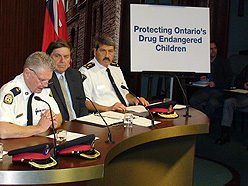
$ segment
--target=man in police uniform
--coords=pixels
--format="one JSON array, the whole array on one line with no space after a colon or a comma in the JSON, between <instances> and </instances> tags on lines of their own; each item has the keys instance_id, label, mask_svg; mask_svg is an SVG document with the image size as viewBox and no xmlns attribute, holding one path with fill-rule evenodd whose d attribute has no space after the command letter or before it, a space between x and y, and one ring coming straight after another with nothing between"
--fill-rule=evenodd
<instances>
[{"instance_id":1,"label":"man in police uniform","mask_svg":"<svg viewBox=\"0 0 248 186\"><path fill-rule=\"evenodd\" d=\"M127 86L121 70L118 63L113 62L114 56L115 45L112 39L108 37L101 37L96 40L94 51L94 58L88 63L80 68L79 71L83 74L87 76L87 78L84 82L85 94L89 98L94 102L96 106L99 111L111 111L127 112L126 106L130 104L137 105L140 101L137 99L126 90L121 88L121 85ZM86 105L89 110L95 110L93 106L90 101L86 100ZM139 97L143 105L149 105L149 102L144 99L145 98ZM114 83L111 83L110 77L109 73L111 74ZM122 98L122 102L119 95L120 94ZM118 90L115 90L116 86ZM108 73L107 70L110 69ZM119 93L116 92L119 91Z\"/></svg>"},{"instance_id":2,"label":"man in police uniform","mask_svg":"<svg viewBox=\"0 0 248 186\"><path fill-rule=\"evenodd\" d=\"M42 52L35 52L29 56L26 60L24 67L23 73L15 77L13 80L2 86L0 90L0 139L12 138L16 138L27 137L37 134L45 132L52 124L50 112L48 105L44 102L35 100L34 97L37 96L43 100L49 103L52 109L53 121L55 128L59 127L61 125L62 119L58 106L53 97L50 88L45 89L48 85L48 81L51 79L53 71L55 67L54 63L50 56ZM30 112L32 119L28 118L28 100L31 95L33 96L30 100L32 112Z\"/></svg>"}]
</instances>

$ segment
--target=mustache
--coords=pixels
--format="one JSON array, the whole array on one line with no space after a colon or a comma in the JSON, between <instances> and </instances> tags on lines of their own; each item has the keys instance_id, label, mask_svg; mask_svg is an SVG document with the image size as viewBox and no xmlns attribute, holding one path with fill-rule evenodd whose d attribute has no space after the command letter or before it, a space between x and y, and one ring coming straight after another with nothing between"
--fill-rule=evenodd
<instances>
[{"instance_id":1,"label":"mustache","mask_svg":"<svg viewBox=\"0 0 248 186\"><path fill-rule=\"evenodd\" d=\"M111 60L107 57L106 57L102 60L106 60L110 61Z\"/></svg>"}]
</instances>

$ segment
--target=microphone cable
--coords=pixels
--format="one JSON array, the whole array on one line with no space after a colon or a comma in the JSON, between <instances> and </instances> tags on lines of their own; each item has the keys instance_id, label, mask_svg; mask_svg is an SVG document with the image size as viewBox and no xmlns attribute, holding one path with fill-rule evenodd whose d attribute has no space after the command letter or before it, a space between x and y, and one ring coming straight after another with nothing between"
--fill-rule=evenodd
<instances>
[{"instance_id":1,"label":"microphone cable","mask_svg":"<svg viewBox=\"0 0 248 186\"><path fill-rule=\"evenodd\" d=\"M177 75L173 73L169 72L168 71L169 74L176 78L182 92L186 103L186 111L185 115L182 116L187 117L191 117L191 115L189 113L189 105L187 97L185 92L179 79Z\"/></svg>"},{"instance_id":2,"label":"microphone cable","mask_svg":"<svg viewBox=\"0 0 248 186\"><path fill-rule=\"evenodd\" d=\"M104 141L106 142L104 143L113 144L116 142L112 140L112 137L111 132L109 126L104 118L100 113L98 109L97 109L95 105L91 99L85 96L85 98L89 100L95 109L96 111L99 115L107 127L108 129L108 140Z\"/></svg>"}]
</instances>

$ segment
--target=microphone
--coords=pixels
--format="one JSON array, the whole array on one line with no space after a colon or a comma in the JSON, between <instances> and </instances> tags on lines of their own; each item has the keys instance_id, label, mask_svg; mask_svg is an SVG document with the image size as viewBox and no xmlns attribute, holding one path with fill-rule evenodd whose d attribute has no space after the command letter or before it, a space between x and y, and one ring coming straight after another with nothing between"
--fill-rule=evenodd
<instances>
[{"instance_id":1,"label":"microphone","mask_svg":"<svg viewBox=\"0 0 248 186\"><path fill-rule=\"evenodd\" d=\"M104 118L96 107L92 100L89 98L85 96L85 98L89 100L95 109L96 111L99 115L107 127L108 129L108 140L105 141L105 143L109 144L113 144L116 142L112 140L112 136L111 133L109 126Z\"/></svg>"},{"instance_id":2,"label":"microphone","mask_svg":"<svg viewBox=\"0 0 248 186\"><path fill-rule=\"evenodd\" d=\"M152 119L151 120L151 126L148 128L153 129L157 128L154 123L154 119L153 114L149 111L150 110L145 107L147 106L143 105L143 104L139 98L140 97L138 97L125 86L123 85L121 85L121 88L126 90L131 94L137 99L138 99L138 101L142 104L140 105L144 106L145 108L148 112Z\"/></svg>"},{"instance_id":3,"label":"microphone","mask_svg":"<svg viewBox=\"0 0 248 186\"><path fill-rule=\"evenodd\" d=\"M41 101L47 104L49 108L51 117L52 124L52 128L54 137L54 156L56 159L57 155L57 151L56 142L56 137L54 124L53 119L51 107L49 103L42 99L38 96L34 96L34 99L38 101Z\"/></svg>"},{"instance_id":4,"label":"microphone","mask_svg":"<svg viewBox=\"0 0 248 186\"><path fill-rule=\"evenodd\" d=\"M191 117L191 115L189 113L189 106L187 97L185 92L179 79L177 75L173 73L169 72L168 73L177 79L179 85L184 97L186 104L186 109L185 113L186 111L185 115L182 116L186 117Z\"/></svg>"}]
</instances>

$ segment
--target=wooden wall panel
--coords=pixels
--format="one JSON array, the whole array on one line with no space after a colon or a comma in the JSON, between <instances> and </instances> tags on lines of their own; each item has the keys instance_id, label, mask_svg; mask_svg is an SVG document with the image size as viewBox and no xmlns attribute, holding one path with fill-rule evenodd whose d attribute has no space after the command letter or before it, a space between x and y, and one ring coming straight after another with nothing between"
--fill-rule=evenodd
<instances>
[{"instance_id":1,"label":"wooden wall panel","mask_svg":"<svg viewBox=\"0 0 248 186\"><path fill-rule=\"evenodd\" d=\"M1 86L22 72L24 62L28 55L35 51L41 50L44 17L45 7L45 0L1 0L0 3L0 86Z\"/></svg>"}]
</instances>

